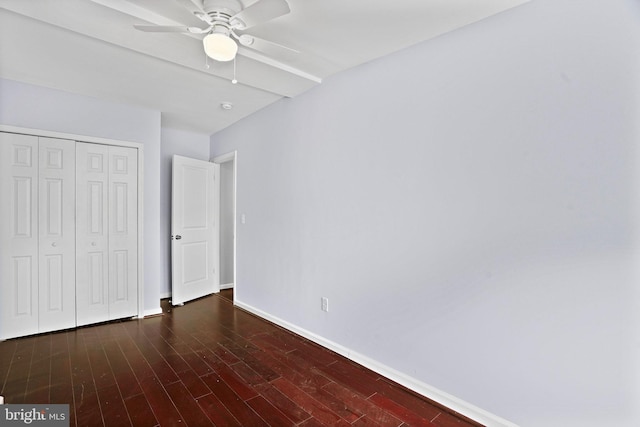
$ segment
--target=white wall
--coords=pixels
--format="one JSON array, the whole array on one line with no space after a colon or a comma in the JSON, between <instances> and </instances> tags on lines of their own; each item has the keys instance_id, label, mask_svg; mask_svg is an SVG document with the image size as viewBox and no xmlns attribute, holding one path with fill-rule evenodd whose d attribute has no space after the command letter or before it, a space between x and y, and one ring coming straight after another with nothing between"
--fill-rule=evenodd
<instances>
[{"instance_id":1,"label":"white wall","mask_svg":"<svg viewBox=\"0 0 640 427\"><path fill-rule=\"evenodd\" d=\"M161 182L162 192L160 196L161 200L161 259L160 267L161 281L161 297L170 297L171 289L171 201L172 155L178 155L209 161L209 135L168 128L163 128L161 138L162 142L161 155Z\"/></svg>"},{"instance_id":2,"label":"white wall","mask_svg":"<svg viewBox=\"0 0 640 427\"><path fill-rule=\"evenodd\" d=\"M282 101L212 137L212 156L238 149L238 215L246 214L246 224L238 224L237 290L238 301L523 426L640 426L640 385L638 259L639 138L640 10L635 0L604 2L596 0L534 0L529 4L326 80L322 85L297 98ZM320 311L320 297L329 297L330 312Z\"/></svg>"},{"instance_id":3,"label":"white wall","mask_svg":"<svg viewBox=\"0 0 640 427\"><path fill-rule=\"evenodd\" d=\"M13 126L134 142L144 144L144 238L145 286L144 291L145 311L154 312L160 309L160 221L160 140L161 118L159 112L118 104L51 89L0 79L0 124Z\"/></svg>"}]
</instances>

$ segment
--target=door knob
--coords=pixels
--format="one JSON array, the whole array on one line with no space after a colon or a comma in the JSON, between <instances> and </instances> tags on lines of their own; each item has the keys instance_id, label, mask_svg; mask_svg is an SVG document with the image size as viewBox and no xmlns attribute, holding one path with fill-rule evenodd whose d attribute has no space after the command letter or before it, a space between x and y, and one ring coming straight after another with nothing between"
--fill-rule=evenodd
<instances>
[{"instance_id":1,"label":"door knob","mask_svg":"<svg viewBox=\"0 0 640 427\"><path fill-rule=\"evenodd\" d=\"M96 242L92 242L91 245L93 246L97 246L97 243Z\"/></svg>"},{"instance_id":2,"label":"door knob","mask_svg":"<svg viewBox=\"0 0 640 427\"><path fill-rule=\"evenodd\" d=\"M179 240L183 237L180 235L176 235L175 238L177 240Z\"/></svg>"},{"instance_id":3,"label":"door knob","mask_svg":"<svg viewBox=\"0 0 640 427\"><path fill-rule=\"evenodd\" d=\"M57 245L57 243L56 242L52 242L51 246L54 247L58 246Z\"/></svg>"}]
</instances>

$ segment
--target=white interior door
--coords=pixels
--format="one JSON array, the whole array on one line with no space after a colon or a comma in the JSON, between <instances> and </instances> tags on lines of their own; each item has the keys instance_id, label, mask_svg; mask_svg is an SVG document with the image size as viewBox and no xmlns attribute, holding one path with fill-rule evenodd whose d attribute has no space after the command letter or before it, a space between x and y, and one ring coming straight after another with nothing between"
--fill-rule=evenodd
<instances>
[{"instance_id":1,"label":"white interior door","mask_svg":"<svg viewBox=\"0 0 640 427\"><path fill-rule=\"evenodd\" d=\"M172 243L171 247L172 259L172 304L177 305L219 291L218 246L218 227L215 223L216 214L215 210L219 208L216 199L219 194L218 165L208 162L174 155L172 167Z\"/></svg>"}]
</instances>

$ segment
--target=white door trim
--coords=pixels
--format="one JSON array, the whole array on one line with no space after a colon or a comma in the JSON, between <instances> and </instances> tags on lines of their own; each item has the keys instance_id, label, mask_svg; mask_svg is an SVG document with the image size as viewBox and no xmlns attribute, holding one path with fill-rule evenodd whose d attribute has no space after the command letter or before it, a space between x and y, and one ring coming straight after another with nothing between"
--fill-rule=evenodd
<instances>
[{"instance_id":1,"label":"white door trim","mask_svg":"<svg viewBox=\"0 0 640 427\"><path fill-rule=\"evenodd\" d=\"M220 289L237 288L238 283L237 274L237 220L236 222L237 215L237 152L235 149L234 151L215 157L211 160L214 163L219 164L233 161L233 219L233 273L234 283L230 284L221 284ZM220 209L217 210L216 224L220 224ZM220 259L217 265L221 265ZM234 301L236 293L234 290ZM218 255L219 257L221 252L220 250Z\"/></svg>"},{"instance_id":2,"label":"white door trim","mask_svg":"<svg viewBox=\"0 0 640 427\"><path fill-rule=\"evenodd\" d=\"M144 145L140 143L73 134L38 129L26 128L0 124L0 132L4 132L11 133L70 140L74 141L135 148L138 150L138 261L138 313L137 318L144 318L144 239L143 231L144 225L144 191L144 170L143 166L144 162Z\"/></svg>"}]
</instances>

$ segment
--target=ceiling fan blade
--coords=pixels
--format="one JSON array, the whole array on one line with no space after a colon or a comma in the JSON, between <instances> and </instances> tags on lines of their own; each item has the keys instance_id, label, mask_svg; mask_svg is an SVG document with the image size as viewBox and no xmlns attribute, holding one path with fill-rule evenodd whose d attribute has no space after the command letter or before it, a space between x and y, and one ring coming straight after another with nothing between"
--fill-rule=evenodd
<instances>
[{"instance_id":1,"label":"ceiling fan blade","mask_svg":"<svg viewBox=\"0 0 640 427\"><path fill-rule=\"evenodd\" d=\"M134 28L141 31L148 32L173 33L182 33L203 34L209 31L209 29L202 29L197 27L177 26L171 26L149 25L140 25L134 24Z\"/></svg>"},{"instance_id":2,"label":"ceiling fan blade","mask_svg":"<svg viewBox=\"0 0 640 427\"><path fill-rule=\"evenodd\" d=\"M270 41L263 39L247 34L242 34L237 38L240 44L249 48L265 53L269 55L277 56L280 54L288 53L289 54L296 54L301 53L297 50L289 47Z\"/></svg>"},{"instance_id":3,"label":"ceiling fan blade","mask_svg":"<svg viewBox=\"0 0 640 427\"><path fill-rule=\"evenodd\" d=\"M286 0L258 0L257 2L246 8L230 18L230 22L233 27L240 30L249 28L259 24L276 18L289 13L290 9Z\"/></svg>"}]
</instances>

